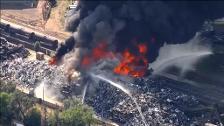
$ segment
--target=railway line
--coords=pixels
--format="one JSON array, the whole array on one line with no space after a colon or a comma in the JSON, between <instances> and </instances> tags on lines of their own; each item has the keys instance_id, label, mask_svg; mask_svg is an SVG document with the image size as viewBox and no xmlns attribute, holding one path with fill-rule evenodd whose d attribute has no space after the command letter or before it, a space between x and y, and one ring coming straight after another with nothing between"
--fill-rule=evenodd
<instances>
[{"instance_id":1,"label":"railway line","mask_svg":"<svg viewBox=\"0 0 224 126\"><path fill-rule=\"evenodd\" d=\"M22 44L25 47L29 49L34 50L35 48L35 43L38 42L40 43L40 50L38 51L42 52L47 55L50 55L56 51L59 45L59 40L55 38L50 37L42 35L36 32L26 30L26 29L15 27L17 26L12 26L11 24L7 24L2 22L0 24L0 32L1 32L0 36L7 39L10 43L18 45L18 44Z\"/></svg>"}]
</instances>

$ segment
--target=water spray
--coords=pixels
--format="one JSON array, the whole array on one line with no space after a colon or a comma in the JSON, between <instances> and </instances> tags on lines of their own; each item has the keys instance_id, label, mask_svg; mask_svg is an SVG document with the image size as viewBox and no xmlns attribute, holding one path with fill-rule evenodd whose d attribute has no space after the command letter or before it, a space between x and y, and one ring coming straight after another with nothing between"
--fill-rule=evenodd
<instances>
[{"instance_id":1,"label":"water spray","mask_svg":"<svg viewBox=\"0 0 224 126\"><path fill-rule=\"evenodd\" d=\"M84 88L82 96L82 104L84 104L85 97L88 86L89 86L88 83L84 86Z\"/></svg>"},{"instance_id":2,"label":"water spray","mask_svg":"<svg viewBox=\"0 0 224 126\"><path fill-rule=\"evenodd\" d=\"M176 66L180 68L181 70L181 74L185 73L188 70L193 69L195 63L197 63L202 57L207 56L213 54L211 47L209 44L204 44L202 43L206 43L206 39L203 39L200 33L196 33L196 34L191 40L186 43L182 44L164 44L164 46L160 48L159 52L159 56L157 58L154 62L150 64L148 69L153 69L154 73L155 74L160 73L167 68L171 66Z\"/></svg>"},{"instance_id":3,"label":"water spray","mask_svg":"<svg viewBox=\"0 0 224 126\"><path fill-rule=\"evenodd\" d=\"M146 122L146 120L141 110L141 109L136 100L132 95L130 91L126 88L122 86L123 85L117 82L115 82L107 78L100 75L96 75L92 73L90 75L95 78L97 78L106 82L117 88L121 90L129 96L133 101L134 102L139 113L141 118L142 118L142 120L145 126L149 126L148 125Z\"/></svg>"}]
</instances>

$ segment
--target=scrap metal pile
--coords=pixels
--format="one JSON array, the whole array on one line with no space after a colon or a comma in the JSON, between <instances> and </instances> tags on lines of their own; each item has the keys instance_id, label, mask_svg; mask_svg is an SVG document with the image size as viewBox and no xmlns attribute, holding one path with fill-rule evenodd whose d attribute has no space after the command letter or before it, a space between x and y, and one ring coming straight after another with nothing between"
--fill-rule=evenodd
<instances>
[{"instance_id":1,"label":"scrap metal pile","mask_svg":"<svg viewBox=\"0 0 224 126\"><path fill-rule=\"evenodd\" d=\"M24 46L20 45L17 46L17 45L10 44L6 39L1 37L0 39L1 39L0 53L0 57L1 61L8 60L10 60L21 57L22 58L24 58L28 56L29 54L28 50L25 49Z\"/></svg>"},{"instance_id":2,"label":"scrap metal pile","mask_svg":"<svg viewBox=\"0 0 224 126\"><path fill-rule=\"evenodd\" d=\"M137 90L133 95L140 107L147 122L151 125L203 125L206 123L210 123L219 125L221 123L217 111L213 110L209 110L203 109L204 103L201 102L195 97L173 89L166 87L167 83L177 83L177 82L163 78L149 78L145 79L140 79L136 81L135 85L129 85ZM87 93L86 103L92 106L98 115L105 118L110 119L117 123L121 125L136 126L144 125L137 109L132 99L128 96L119 90L112 86L101 81L100 84L97 88L94 95ZM201 109L198 112L197 109ZM195 110L197 113L196 115Z\"/></svg>"},{"instance_id":3,"label":"scrap metal pile","mask_svg":"<svg viewBox=\"0 0 224 126\"><path fill-rule=\"evenodd\" d=\"M154 126L159 125L203 125L208 122L217 125L221 124L219 114L214 110L209 110L203 109L204 103L200 102L196 97L192 96L168 87L167 86L168 83L179 83L174 81L163 78L153 78L149 77L144 79L136 79L136 83L128 85L133 89L135 89L133 96L141 108L142 111L147 123ZM0 74L1 80L8 81L12 81L16 82L19 86L28 88L33 89L39 85L43 81L52 86L56 88L62 89L67 86L70 87L72 83L69 83L65 73L63 71L63 66L58 66L50 65L45 61L31 61L27 59L23 59L28 55L28 52L22 47L13 51L9 51L14 47L10 45L9 46L6 40L1 38L1 45L4 44L1 47L1 51L6 49L10 50L6 53L1 53L1 57L7 55L4 60L1 60L0 66L1 70ZM144 125L141 118L136 106L131 98L126 94L122 92L116 88L104 82L99 82L99 85L95 87L96 89L94 93L87 91L85 102L89 105L93 107L97 115L104 118L109 119L121 125L134 126L139 126ZM197 111L196 114L190 109L197 109L199 108L201 112Z\"/></svg>"},{"instance_id":4,"label":"scrap metal pile","mask_svg":"<svg viewBox=\"0 0 224 126\"><path fill-rule=\"evenodd\" d=\"M61 67L47 65L49 64L45 61L30 61L26 59L18 58L14 60L9 60L5 61L0 65L1 69L1 73L0 75L2 80L9 81L13 81L17 82L18 85L21 86L28 88L35 88L40 82L44 81L49 85L51 85L57 88L67 85L68 85L66 76L64 74Z\"/></svg>"},{"instance_id":5,"label":"scrap metal pile","mask_svg":"<svg viewBox=\"0 0 224 126\"><path fill-rule=\"evenodd\" d=\"M47 65L49 64L45 61L31 61L26 58L29 54L29 51L26 49L21 45L16 46L10 43L4 38L1 37L1 43L0 52L1 62L0 66L1 70L0 74L1 80L8 82L11 81L16 82L17 86L24 87L28 89L33 89L37 86L44 80L47 84L52 86L56 88L60 88L68 84L67 78L63 72L62 68L63 67Z\"/></svg>"}]
</instances>

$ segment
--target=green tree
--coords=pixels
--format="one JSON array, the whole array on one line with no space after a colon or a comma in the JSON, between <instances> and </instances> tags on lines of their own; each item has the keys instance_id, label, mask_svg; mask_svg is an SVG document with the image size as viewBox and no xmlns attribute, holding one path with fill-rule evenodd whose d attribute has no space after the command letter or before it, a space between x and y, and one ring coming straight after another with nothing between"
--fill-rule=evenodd
<instances>
[{"instance_id":1,"label":"green tree","mask_svg":"<svg viewBox=\"0 0 224 126\"><path fill-rule=\"evenodd\" d=\"M12 82L7 82L7 83L1 80L0 81L0 91L3 92L11 93L15 91L16 87L16 85Z\"/></svg>"},{"instance_id":2,"label":"green tree","mask_svg":"<svg viewBox=\"0 0 224 126\"><path fill-rule=\"evenodd\" d=\"M95 119L93 117L93 113L94 115L92 108L91 108L88 106L83 104L82 105L80 101L76 100L73 99L75 98L71 98L64 101L64 103L65 110L63 110L60 114L59 112L60 125L73 126L84 126L88 125L93 124L95 123Z\"/></svg>"},{"instance_id":3,"label":"green tree","mask_svg":"<svg viewBox=\"0 0 224 126\"><path fill-rule=\"evenodd\" d=\"M61 113L60 112L60 117L62 125L71 126L84 126L89 125L93 123L94 123L93 113L92 109L89 108L89 107L81 105L77 105L77 106L72 107L66 110Z\"/></svg>"},{"instance_id":4,"label":"green tree","mask_svg":"<svg viewBox=\"0 0 224 126\"><path fill-rule=\"evenodd\" d=\"M40 126L41 124L41 115L40 111L35 108L34 108L32 109L30 110L32 111L28 111L26 115L24 120L24 124L27 126Z\"/></svg>"},{"instance_id":5,"label":"green tree","mask_svg":"<svg viewBox=\"0 0 224 126\"><path fill-rule=\"evenodd\" d=\"M37 53L40 49L40 45L41 46L39 41L36 41L34 45L34 48Z\"/></svg>"},{"instance_id":6,"label":"green tree","mask_svg":"<svg viewBox=\"0 0 224 126\"><path fill-rule=\"evenodd\" d=\"M35 103L35 99L31 96L24 93L18 90L16 90L16 87L15 83L11 82L8 82L0 81L0 118L0 126L1 126L1 124L6 125L10 125L10 124L13 118L14 119L25 122L24 121L28 111L32 109Z\"/></svg>"},{"instance_id":7,"label":"green tree","mask_svg":"<svg viewBox=\"0 0 224 126\"><path fill-rule=\"evenodd\" d=\"M66 99L63 101L64 107L65 109L69 109L71 107L82 105L81 102L74 97L69 97L71 98Z\"/></svg>"},{"instance_id":8,"label":"green tree","mask_svg":"<svg viewBox=\"0 0 224 126\"><path fill-rule=\"evenodd\" d=\"M1 92L0 95L0 124L6 125L10 125L11 119L12 121L13 115L11 111L10 112L11 108L11 104L12 98L11 94L9 94L5 92Z\"/></svg>"},{"instance_id":9,"label":"green tree","mask_svg":"<svg viewBox=\"0 0 224 126\"><path fill-rule=\"evenodd\" d=\"M59 111L56 110L56 111L51 114L48 118L47 120L48 124L48 126L58 126L59 124Z\"/></svg>"},{"instance_id":10,"label":"green tree","mask_svg":"<svg viewBox=\"0 0 224 126\"><path fill-rule=\"evenodd\" d=\"M34 98L27 95L22 92L16 90L16 91L13 92L12 107L14 109L12 109L15 114L14 114L16 119L19 120L24 120L25 116L27 111L34 106L35 102Z\"/></svg>"}]
</instances>

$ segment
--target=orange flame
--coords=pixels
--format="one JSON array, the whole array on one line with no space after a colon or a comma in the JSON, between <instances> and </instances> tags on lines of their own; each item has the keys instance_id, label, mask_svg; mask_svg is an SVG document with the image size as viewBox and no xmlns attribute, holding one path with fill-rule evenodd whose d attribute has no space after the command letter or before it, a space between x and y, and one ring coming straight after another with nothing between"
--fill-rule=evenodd
<instances>
[{"instance_id":1,"label":"orange flame","mask_svg":"<svg viewBox=\"0 0 224 126\"><path fill-rule=\"evenodd\" d=\"M137 55L133 54L127 49L120 55L122 55L122 59L120 59L120 63L113 69L114 73L122 75L128 75L134 77L140 77L144 76L148 67L148 61L146 57L146 52L147 54L148 49L146 44L138 44L137 47L138 47L138 51ZM93 63L103 58L114 58L115 56L115 54L109 51L108 50L107 45L104 41L103 43L101 43L96 47L94 48L90 54L91 55L87 55L82 59L81 66L83 67L87 67L91 65Z\"/></svg>"},{"instance_id":2,"label":"orange flame","mask_svg":"<svg viewBox=\"0 0 224 126\"><path fill-rule=\"evenodd\" d=\"M118 74L125 75L129 75L135 77L141 77L145 75L148 65L148 61L145 55L146 55L147 51L147 47L146 44L139 44L138 47L139 54L137 55L132 54L128 49L125 50L122 55L123 56L119 64L114 68L114 72Z\"/></svg>"},{"instance_id":3,"label":"orange flame","mask_svg":"<svg viewBox=\"0 0 224 126\"><path fill-rule=\"evenodd\" d=\"M106 43L105 42L101 42L98 46L94 48L90 54L90 55L83 56L85 57L83 58L81 63L82 67L87 67L101 59L108 57L112 57L114 56L113 53L108 51L108 48Z\"/></svg>"},{"instance_id":4,"label":"orange flame","mask_svg":"<svg viewBox=\"0 0 224 126\"><path fill-rule=\"evenodd\" d=\"M48 62L48 64L53 65L54 65L58 62L57 61L56 57L52 57Z\"/></svg>"}]
</instances>

